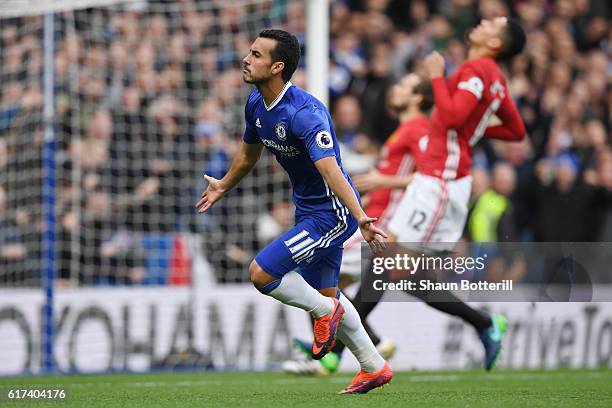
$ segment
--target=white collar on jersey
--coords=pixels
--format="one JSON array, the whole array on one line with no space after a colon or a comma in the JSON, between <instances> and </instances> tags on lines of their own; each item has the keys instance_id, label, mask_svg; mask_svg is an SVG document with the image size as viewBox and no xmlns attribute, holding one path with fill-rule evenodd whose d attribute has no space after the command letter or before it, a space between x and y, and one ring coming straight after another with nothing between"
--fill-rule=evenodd
<instances>
[{"instance_id":1,"label":"white collar on jersey","mask_svg":"<svg viewBox=\"0 0 612 408\"><path fill-rule=\"evenodd\" d=\"M289 80L284 86L280 93L279 94L269 106L266 105L265 100L263 101L265 109L269 111L275 107L280 101L286 92L292 85L292 84Z\"/></svg>"}]
</instances>

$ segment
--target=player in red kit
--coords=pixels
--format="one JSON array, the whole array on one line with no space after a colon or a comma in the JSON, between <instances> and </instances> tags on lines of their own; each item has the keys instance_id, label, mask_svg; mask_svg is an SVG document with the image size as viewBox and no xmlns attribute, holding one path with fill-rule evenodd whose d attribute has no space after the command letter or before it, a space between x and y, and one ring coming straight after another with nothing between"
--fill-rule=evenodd
<instances>
[{"instance_id":1,"label":"player in red kit","mask_svg":"<svg viewBox=\"0 0 612 408\"><path fill-rule=\"evenodd\" d=\"M425 143L429 132L429 120L427 116L433 105L433 95L431 86L427 78L414 74L408 74L398 83L391 88L388 104L391 110L395 111L400 123L396 130L389 136L381 149L379 159L375 169L364 175L354 177L357 189L362 193L368 193L367 209L378 219L377 225L385 230L398 205L407 186L412 179L417 163L420 150L419 145ZM341 274L359 276L361 272L360 244L364 241L354 234L345 244L345 251L341 270Z\"/></svg>"},{"instance_id":2,"label":"player in red kit","mask_svg":"<svg viewBox=\"0 0 612 408\"><path fill-rule=\"evenodd\" d=\"M484 20L468 34L469 45L468 58L448 79L444 79L444 58L436 51L425 58L424 65L431 79L435 100L435 108L432 114L430 134L422 152L423 158L416 173L387 228L390 240L405 243L414 250L434 252L452 250L462 233L468 214L468 204L472 181L470 173L472 158L472 148L482 137L514 141L519 141L525 137L525 127L508 90L507 83L497 63L509 60L522 51L526 43L524 31L517 23L504 17ZM501 350L501 339L508 324L503 316L494 315L475 325L485 349L485 368L491 369ZM465 307L463 303L449 304L452 315ZM495 116L500 123L490 126L490 120Z\"/></svg>"},{"instance_id":3,"label":"player in red kit","mask_svg":"<svg viewBox=\"0 0 612 408\"><path fill-rule=\"evenodd\" d=\"M447 81L444 77L444 59L436 51L427 57L424 64L431 78L435 99L435 106L431 120L431 130L424 153L427 157L421 165L389 226L389 230L401 241L426 244L439 243L431 246L442 250L451 249L460 236L467 216L467 205L471 188L471 177L472 147L483 137L519 141L525 136L524 124L508 91L506 81L497 63L498 60L507 60L522 51L525 43L525 34L520 26L504 17L483 21L468 36L470 44L468 58ZM502 124L488 126L493 115L497 116Z\"/></svg>"},{"instance_id":4,"label":"player in red kit","mask_svg":"<svg viewBox=\"0 0 612 408\"><path fill-rule=\"evenodd\" d=\"M503 47L505 37L511 45L514 43L512 30L522 30L503 17L492 20L484 20L471 33L469 37L471 43L468 60L464 63L446 80L444 76L444 60L437 51L426 58L425 66L432 80L436 104L431 120L432 128L428 154L429 160L423 164L420 173L444 180L455 180L470 175L472 147L483 137L515 141L521 140L525 135L524 124L509 93L505 79L495 59L495 51L499 50L501 56L506 57ZM488 127L489 121L495 114L503 123L496 126Z\"/></svg>"}]
</instances>

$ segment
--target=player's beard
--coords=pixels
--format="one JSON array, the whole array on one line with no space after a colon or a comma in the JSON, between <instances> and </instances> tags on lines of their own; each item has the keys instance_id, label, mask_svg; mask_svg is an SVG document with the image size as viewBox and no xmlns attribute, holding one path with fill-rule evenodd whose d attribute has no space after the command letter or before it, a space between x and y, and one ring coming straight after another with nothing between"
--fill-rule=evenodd
<instances>
[{"instance_id":1,"label":"player's beard","mask_svg":"<svg viewBox=\"0 0 612 408\"><path fill-rule=\"evenodd\" d=\"M250 71L248 72L243 72L243 78L242 78L244 82L249 84L253 84L253 77Z\"/></svg>"},{"instance_id":2,"label":"player's beard","mask_svg":"<svg viewBox=\"0 0 612 408\"><path fill-rule=\"evenodd\" d=\"M245 67L243 67L242 78L245 83L252 84L256 84L256 79L253 75L252 71L248 69Z\"/></svg>"},{"instance_id":3,"label":"player's beard","mask_svg":"<svg viewBox=\"0 0 612 408\"><path fill-rule=\"evenodd\" d=\"M243 72L243 81L246 83L253 85L261 85L267 82L269 79L268 77L264 78L254 76L249 70L249 74L248 78Z\"/></svg>"}]
</instances>

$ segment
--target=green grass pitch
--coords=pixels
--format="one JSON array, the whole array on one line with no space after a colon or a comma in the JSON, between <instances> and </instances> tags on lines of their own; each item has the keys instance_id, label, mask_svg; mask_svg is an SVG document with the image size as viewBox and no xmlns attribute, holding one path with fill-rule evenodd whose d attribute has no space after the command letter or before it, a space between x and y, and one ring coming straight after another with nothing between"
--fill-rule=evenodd
<instances>
[{"instance_id":1,"label":"green grass pitch","mask_svg":"<svg viewBox=\"0 0 612 408\"><path fill-rule=\"evenodd\" d=\"M433 372L398 372L389 385L365 395L350 395L342 396L334 394L350 382L351 377L347 372L324 378L305 378L276 373L181 373L92 375L68 376L0 377L0 389L5 393L10 386L25 388L42 388L65 387L68 393L67 400L62 402L7 402L5 396L0 401L0 406L63 407L126 407L279 407L288 408L311 407L485 407L612 407L612 369L593 370L511 371L497 371L490 373L479 371Z\"/></svg>"}]
</instances>

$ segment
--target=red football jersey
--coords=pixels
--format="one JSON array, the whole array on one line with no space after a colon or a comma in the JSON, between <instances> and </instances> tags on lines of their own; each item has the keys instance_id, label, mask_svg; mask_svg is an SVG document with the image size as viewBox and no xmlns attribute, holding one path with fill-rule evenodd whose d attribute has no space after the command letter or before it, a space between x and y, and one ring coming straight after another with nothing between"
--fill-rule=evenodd
<instances>
[{"instance_id":1,"label":"red football jersey","mask_svg":"<svg viewBox=\"0 0 612 408\"><path fill-rule=\"evenodd\" d=\"M423 143L427 136L429 123L427 117L419 117L401 124L389 137L384 144L381 150L381 156L377 165L377 169L381 174L397 176L407 175L413 172L415 168L415 164L418 159L419 151L419 143ZM404 189L390 189L387 188L374 190L370 195L370 199L365 210L369 216L383 219L386 214L391 214L404 193Z\"/></svg>"},{"instance_id":2,"label":"red football jersey","mask_svg":"<svg viewBox=\"0 0 612 408\"><path fill-rule=\"evenodd\" d=\"M496 62L488 58L481 58L464 62L446 81L443 77L433 78L432 83L435 100L435 108L431 120L431 130L423 162L419 164L419 171L424 174L447 180L453 180L469 175L472 162L472 148L483 136L506 140L521 140L525 133L524 125L508 90L505 78ZM503 124L487 128L489 120L495 113Z\"/></svg>"}]
</instances>

